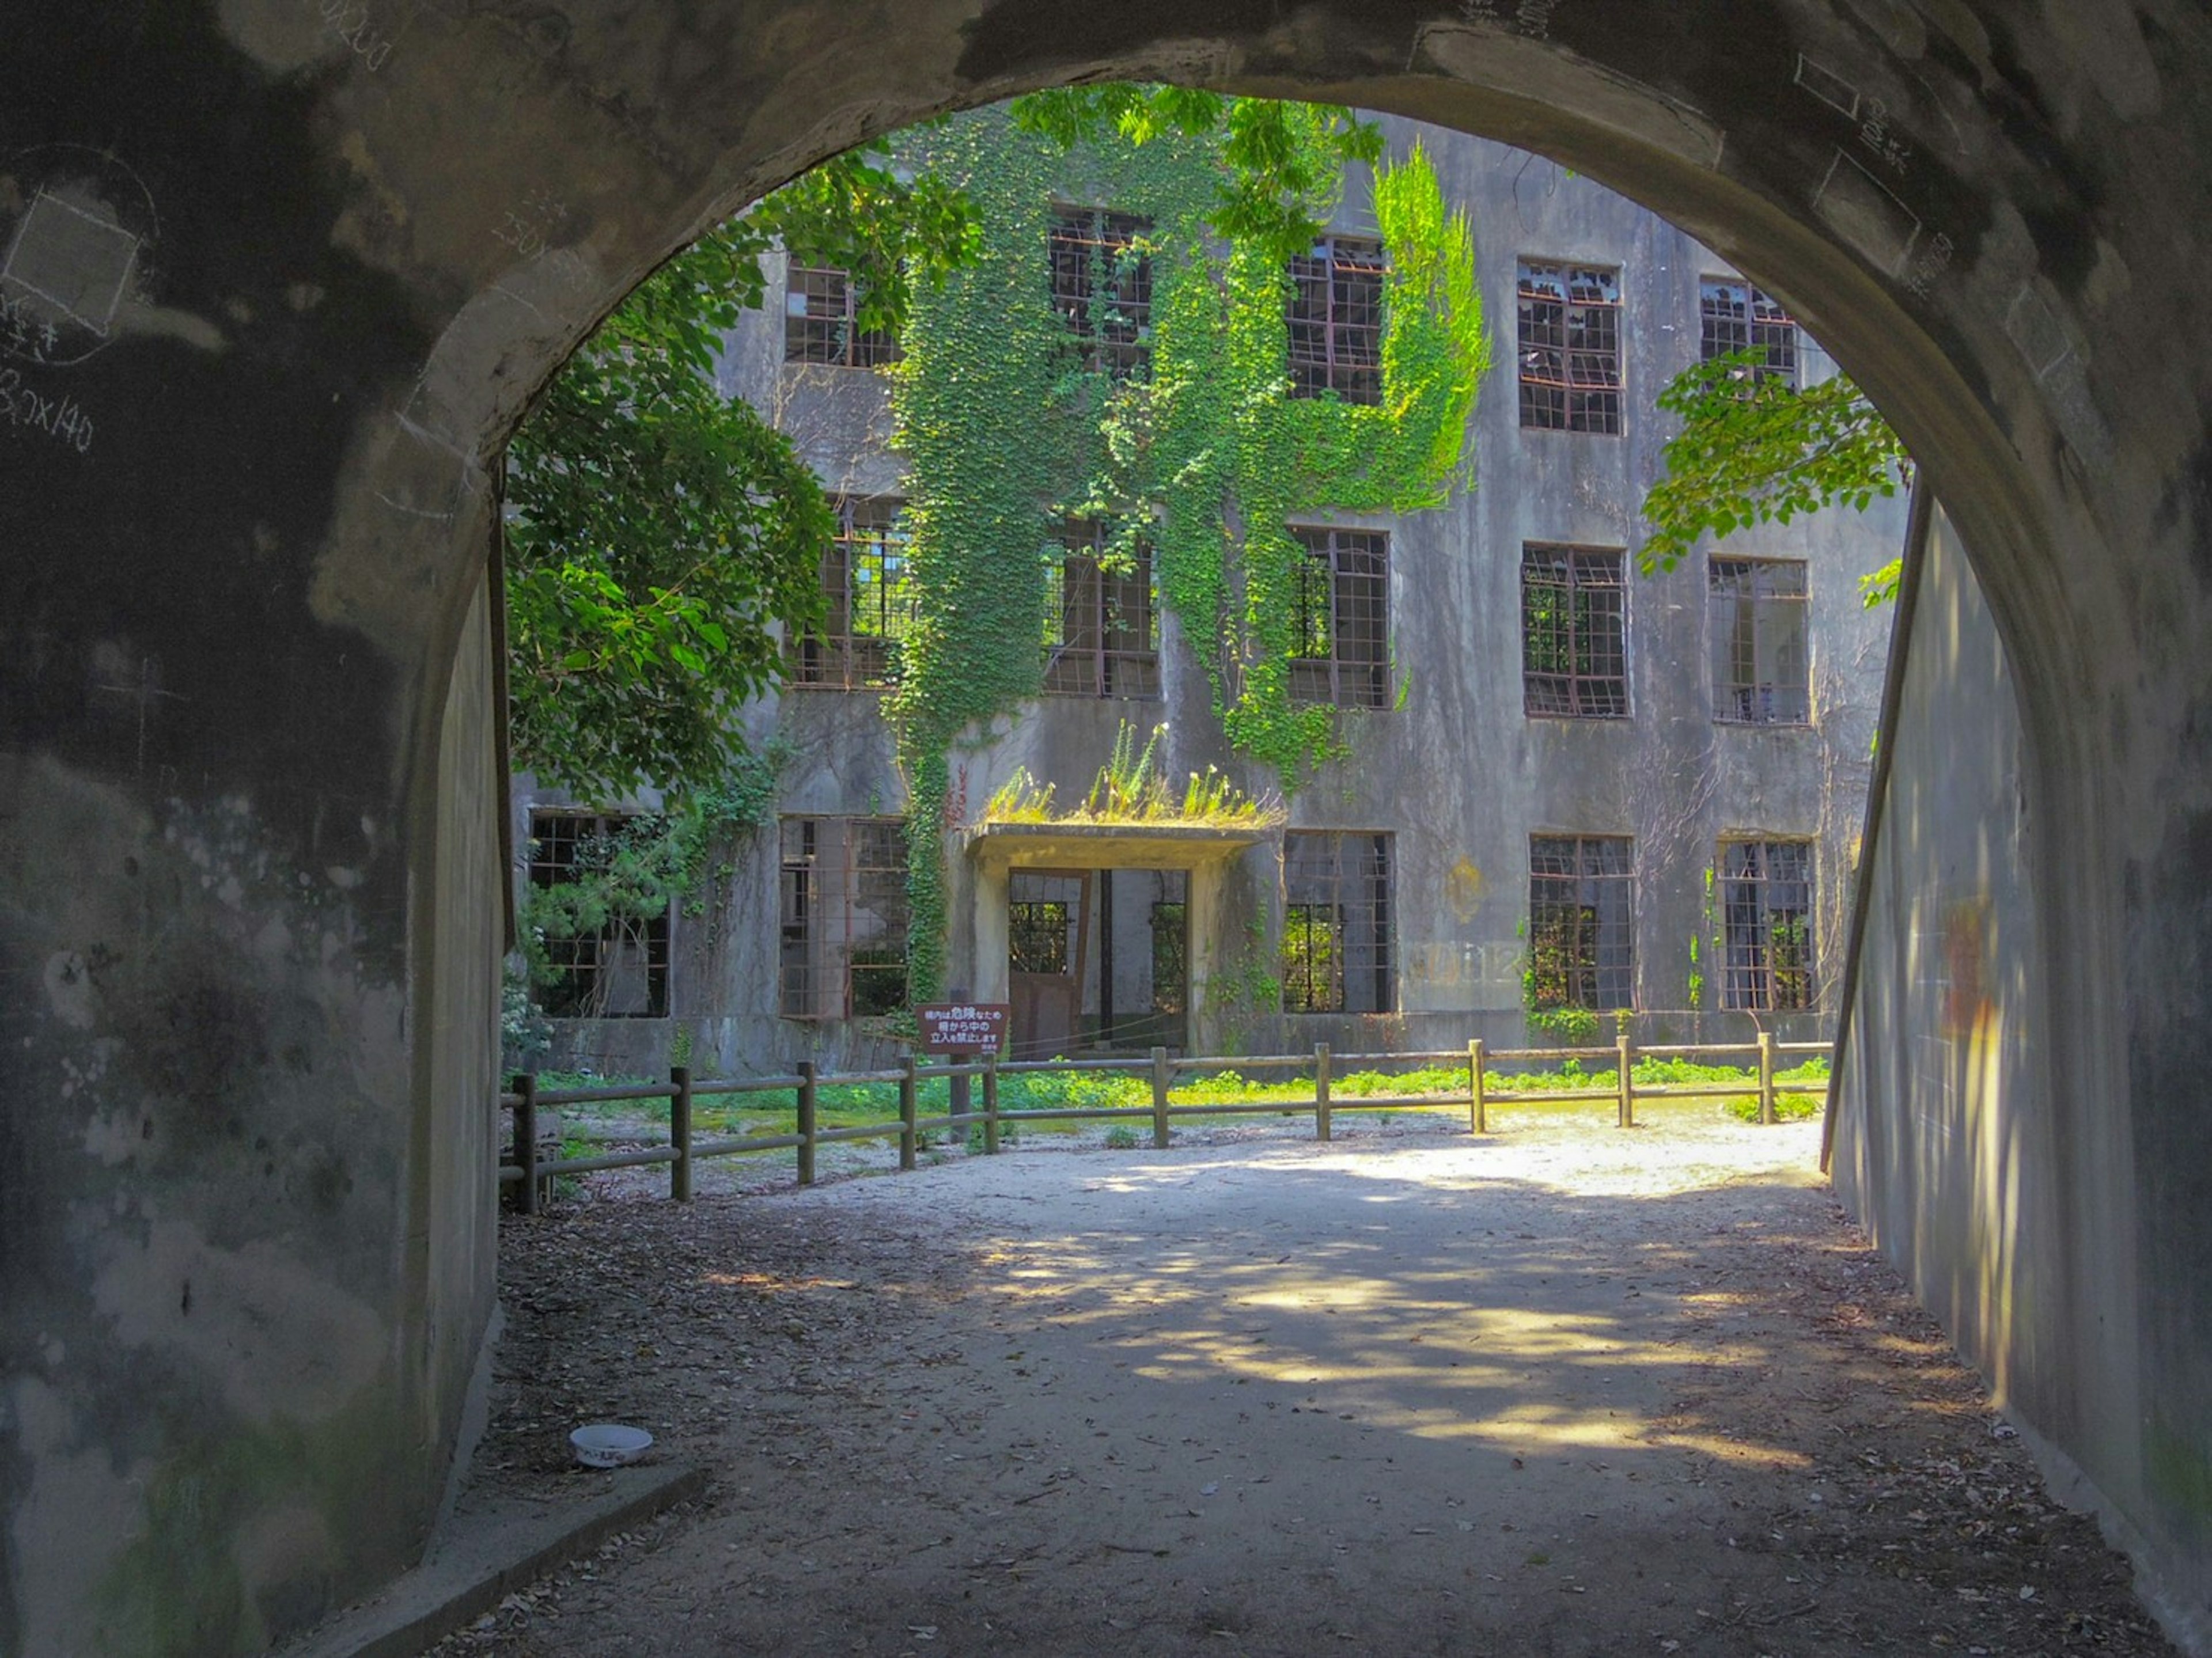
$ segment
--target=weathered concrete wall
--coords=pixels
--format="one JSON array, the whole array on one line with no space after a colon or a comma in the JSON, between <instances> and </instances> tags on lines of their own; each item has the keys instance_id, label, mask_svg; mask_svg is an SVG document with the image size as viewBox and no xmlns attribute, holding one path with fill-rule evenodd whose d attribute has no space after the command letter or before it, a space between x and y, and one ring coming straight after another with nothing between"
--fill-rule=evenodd
<instances>
[{"instance_id":1,"label":"weathered concrete wall","mask_svg":"<svg viewBox=\"0 0 2212 1658\"><path fill-rule=\"evenodd\" d=\"M894 8L762 0L644 7L600 0L361 0L336 15L293 0L17 0L0 73L0 533L13 581L0 621L0 1272L1 1647L23 1651L239 1651L390 1569L416 1546L441 1486L462 1363L429 1353L409 1241L442 1225L428 1147L482 1119L432 1099L426 1001L455 989L421 898L435 880L447 690L483 562L487 463L552 366L638 276L702 224L862 134L1032 85L1109 72L1338 96L1530 146L1644 201L1788 300L1893 416L1949 506L2013 662L2021 699L2039 965L2053 1016L2024 1035L2054 1097L2086 1102L2051 1128L2065 1181L2052 1222L2073 1290L2052 1315L2074 1329L2031 1424L2069 1453L2186 1604L2210 1612L2212 1153L2202 1132L2212 882L2212 319L2189 284L2212 213L2212 19L2189 0L1321 0L1292 8L1230 0L914 0Z\"/></svg>"}]
</instances>

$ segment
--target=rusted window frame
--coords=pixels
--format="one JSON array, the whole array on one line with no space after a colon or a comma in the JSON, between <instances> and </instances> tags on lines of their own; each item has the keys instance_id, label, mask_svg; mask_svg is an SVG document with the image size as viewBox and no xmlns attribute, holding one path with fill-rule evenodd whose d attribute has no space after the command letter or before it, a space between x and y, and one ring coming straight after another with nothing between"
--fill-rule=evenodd
<instances>
[{"instance_id":1,"label":"rusted window frame","mask_svg":"<svg viewBox=\"0 0 2212 1658\"><path fill-rule=\"evenodd\" d=\"M1079 519L1064 526L1060 539L1046 549L1042 688L1047 695L1157 701L1161 695L1158 598L1151 549L1140 544L1125 554L1109 556L1103 526ZM1111 568L1125 560L1127 568Z\"/></svg>"},{"instance_id":2,"label":"rusted window frame","mask_svg":"<svg viewBox=\"0 0 2212 1658\"><path fill-rule=\"evenodd\" d=\"M1607 1011L1634 1007L1635 869L1633 838L1617 835L1542 835L1531 836L1528 929L1532 1001L1540 1010L1571 1007Z\"/></svg>"},{"instance_id":3,"label":"rusted window frame","mask_svg":"<svg viewBox=\"0 0 2212 1658\"><path fill-rule=\"evenodd\" d=\"M878 368L900 361L904 354L897 335L885 330L861 330L857 324L861 293L848 272L840 267L787 264L786 282L785 361L855 368Z\"/></svg>"},{"instance_id":4,"label":"rusted window frame","mask_svg":"<svg viewBox=\"0 0 2212 1658\"><path fill-rule=\"evenodd\" d=\"M1765 361L1748 374L1756 378L1778 380L1793 387L1798 383L1800 355L1798 325L1781 304L1753 283L1739 277L1707 276L1700 279L1700 361L1708 361L1733 352L1762 348Z\"/></svg>"},{"instance_id":5,"label":"rusted window frame","mask_svg":"<svg viewBox=\"0 0 2212 1658\"><path fill-rule=\"evenodd\" d=\"M1304 548L1307 562L1297 570L1293 644L1289 666L1292 700L1346 708L1384 708L1389 706L1389 536L1386 531L1330 526L1291 526L1290 533ZM1371 638L1372 655L1347 654L1347 639Z\"/></svg>"},{"instance_id":6,"label":"rusted window frame","mask_svg":"<svg viewBox=\"0 0 2212 1658\"><path fill-rule=\"evenodd\" d=\"M1622 434L1625 383L1620 273L1616 268L1522 259L1516 265L1516 319L1520 419L1522 428L1603 435Z\"/></svg>"},{"instance_id":7,"label":"rusted window frame","mask_svg":"<svg viewBox=\"0 0 2212 1658\"><path fill-rule=\"evenodd\" d=\"M903 818L875 816L792 814L779 818L777 998L780 1017L814 1022L854 1017L855 1001L874 1001L867 1013L887 1013L906 1005L906 945L910 921L907 890L908 859ZM863 980L896 991L864 999L854 993ZM853 955L857 945L888 959L856 964ZM824 847L824 826L832 826L832 847ZM860 924L865 917L876 924L864 932Z\"/></svg>"},{"instance_id":8,"label":"rusted window frame","mask_svg":"<svg viewBox=\"0 0 2212 1658\"><path fill-rule=\"evenodd\" d=\"M800 689L882 689L896 681L900 649L915 621L915 597L908 559L903 500L893 497L840 497L835 503L838 532L823 549L819 569L825 614L823 627L797 635L787 652L787 685Z\"/></svg>"},{"instance_id":9,"label":"rusted window frame","mask_svg":"<svg viewBox=\"0 0 2212 1658\"><path fill-rule=\"evenodd\" d=\"M1310 253L1294 257L1288 266L1291 291L1286 303L1287 361L1293 397L1313 398L1332 393L1346 403L1371 405L1381 402L1381 340L1383 329L1387 249L1377 239L1329 234L1319 239Z\"/></svg>"},{"instance_id":10,"label":"rusted window frame","mask_svg":"<svg viewBox=\"0 0 2212 1658\"><path fill-rule=\"evenodd\" d=\"M548 935L544 941L549 963L560 976L562 988L547 987L540 1003L549 1017L557 1018L658 1018L669 1017L671 1004L672 922L668 910L652 916L613 916L596 933ZM534 807L530 811L525 878L534 887L562 884L576 865L576 853L587 840L611 840L648 820L647 814L601 812L557 807ZM641 953L646 1005L617 1011L605 1005L617 965L614 953L628 947ZM555 846L567 847L566 856L551 853Z\"/></svg>"},{"instance_id":11,"label":"rusted window frame","mask_svg":"<svg viewBox=\"0 0 2212 1658\"><path fill-rule=\"evenodd\" d=\"M1625 550L1545 543L1525 543L1522 567L1522 632L1524 663L1524 712L1528 717L1608 720L1630 718Z\"/></svg>"},{"instance_id":12,"label":"rusted window frame","mask_svg":"<svg viewBox=\"0 0 2212 1658\"><path fill-rule=\"evenodd\" d=\"M1152 276L1148 243L1153 225L1149 219L1103 208L1055 204L1048 227L1047 246L1052 305L1072 336L1073 348L1085 371L1106 373L1116 380L1145 374L1150 365Z\"/></svg>"},{"instance_id":13,"label":"rusted window frame","mask_svg":"<svg viewBox=\"0 0 2212 1658\"><path fill-rule=\"evenodd\" d=\"M1716 723L1770 727L1802 727L1812 724L1809 567L1805 559L1711 556L1708 560L1707 609L1713 714ZM1792 616L1802 661L1792 681L1759 679L1763 641L1771 630L1786 626L1783 618ZM1723 574L1741 576L1747 586L1723 587Z\"/></svg>"},{"instance_id":14,"label":"rusted window frame","mask_svg":"<svg viewBox=\"0 0 2212 1658\"><path fill-rule=\"evenodd\" d=\"M1765 838L1723 841L1718 860L1723 954L1722 1006L1729 1010L1759 1012L1813 1011L1819 1005L1816 920L1816 847L1809 838ZM1786 944L1790 960L1778 965L1776 953ZM1777 902L1793 896L1796 904Z\"/></svg>"},{"instance_id":15,"label":"rusted window frame","mask_svg":"<svg viewBox=\"0 0 2212 1658\"><path fill-rule=\"evenodd\" d=\"M1333 830L1286 830L1283 842L1284 926L1279 950L1285 1013L1392 1013L1398 1008L1395 960L1395 836L1387 832ZM1326 979L1316 986L1315 939L1317 931L1330 941L1321 967Z\"/></svg>"}]
</instances>

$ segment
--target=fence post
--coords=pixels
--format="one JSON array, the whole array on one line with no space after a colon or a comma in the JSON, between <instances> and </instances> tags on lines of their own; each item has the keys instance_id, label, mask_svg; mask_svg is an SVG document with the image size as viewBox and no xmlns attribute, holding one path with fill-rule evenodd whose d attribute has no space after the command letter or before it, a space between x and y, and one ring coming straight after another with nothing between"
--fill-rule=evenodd
<instances>
[{"instance_id":1,"label":"fence post","mask_svg":"<svg viewBox=\"0 0 2212 1658\"><path fill-rule=\"evenodd\" d=\"M1761 1030L1759 1034L1759 1121L1763 1125L1772 1125L1777 1120L1773 1078L1774 1067L1773 1038L1770 1031Z\"/></svg>"},{"instance_id":2,"label":"fence post","mask_svg":"<svg viewBox=\"0 0 2212 1658\"><path fill-rule=\"evenodd\" d=\"M902 1060L902 1075L899 1083L901 1129L900 1137L900 1167L902 1172L916 1169L917 1135L917 1062L910 1052Z\"/></svg>"},{"instance_id":3,"label":"fence post","mask_svg":"<svg viewBox=\"0 0 2212 1658\"><path fill-rule=\"evenodd\" d=\"M1631 1042L1629 1036L1624 1033L1618 1035L1616 1046L1618 1067L1619 1107L1619 1126L1625 1128L1634 1127Z\"/></svg>"},{"instance_id":4,"label":"fence post","mask_svg":"<svg viewBox=\"0 0 2212 1658\"><path fill-rule=\"evenodd\" d=\"M1164 1046L1156 1046L1152 1048L1153 1102L1153 1135L1155 1149L1166 1150L1170 1145L1169 1093L1171 1074L1167 1049Z\"/></svg>"},{"instance_id":5,"label":"fence post","mask_svg":"<svg viewBox=\"0 0 2212 1658\"><path fill-rule=\"evenodd\" d=\"M677 1155L670 1167L671 1199L687 1203L693 1196L693 1175L690 1154L692 1138L692 1096L689 1066L671 1066L671 1139Z\"/></svg>"},{"instance_id":6,"label":"fence post","mask_svg":"<svg viewBox=\"0 0 2212 1658\"><path fill-rule=\"evenodd\" d=\"M995 1048L984 1056L984 1068L982 1079L984 1149L987 1155L995 1155L1000 1150L1000 1135L997 1053Z\"/></svg>"},{"instance_id":7,"label":"fence post","mask_svg":"<svg viewBox=\"0 0 2212 1658\"><path fill-rule=\"evenodd\" d=\"M1470 1132L1477 1135L1487 1134L1486 1091L1486 1062L1485 1044L1481 1039L1475 1039L1468 1044L1470 1082Z\"/></svg>"},{"instance_id":8,"label":"fence post","mask_svg":"<svg viewBox=\"0 0 2212 1658\"><path fill-rule=\"evenodd\" d=\"M1316 1136L1319 1142L1327 1143L1334 1138L1330 1099L1331 1078L1331 1054L1329 1044L1316 1043L1315 1049Z\"/></svg>"},{"instance_id":9,"label":"fence post","mask_svg":"<svg viewBox=\"0 0 2212 1658\"><path fill-rule=\"evenodd\" d=\"M524 1072L514 1078L517 1102L514 1110L516 1161L522 1170L520 1210L525 1215L535 1215L540 1211L535 1073Z\"/></svg>"},{"instance_id":10,"label":"fence post","mask_svg":"<svg viewBox=\"0 0 2212 1658\"><path fill-rule=\"evenodd\" d=\"M817 1095L816 1065L811 1060L801 1060L798 1064L799 1085L797 1092L797 1131L800 1142L797 1149L797 1177L799 1187L811 1187L816 1178L817 1127Z\"/></svg>"}]
</instances>

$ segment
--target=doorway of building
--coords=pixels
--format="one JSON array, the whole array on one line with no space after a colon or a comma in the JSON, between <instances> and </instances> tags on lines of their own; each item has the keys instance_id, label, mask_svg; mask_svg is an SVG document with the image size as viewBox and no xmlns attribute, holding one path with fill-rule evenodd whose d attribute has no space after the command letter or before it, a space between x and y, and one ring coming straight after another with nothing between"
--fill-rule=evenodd
<instances>
[{"instance_id":1,"label":"doorway of building","mask_svg":"<svg viewBox=\"0 0 2212 1658\"><path fill-rule=\"evenodd\" d=\"M1012 1054L1027 1060L1099 1048L1183 1048L1187 1034L1189 976L1188 872L1106 867L1097 871L1017 870L1010 874L1008 931Z\"/></svg>"}]
</instances>

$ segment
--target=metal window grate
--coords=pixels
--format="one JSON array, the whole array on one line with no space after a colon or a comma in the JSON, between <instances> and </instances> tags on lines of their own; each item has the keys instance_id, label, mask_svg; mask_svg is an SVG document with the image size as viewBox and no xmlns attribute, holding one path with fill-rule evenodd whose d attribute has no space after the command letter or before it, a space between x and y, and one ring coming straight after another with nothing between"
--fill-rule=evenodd
<instances>
[{"instance_id":1,"label":"metal window grate","mask_svg":"<svg viewBox=\"0 0 2212 1658\"><path fill-rule=\"evenodd\" d=\"M1767 725L1807 724L1810 718L1808 574L1804 560L1712 559L1709 562L1709 624L1715 720L1723 722Z\"/></svg>"},{"instance_id":2,"label":"metal window grate","mask_svg":"<svg viewBox=\"0 0 2212 1658\"><path fill-rule=\"evenodd\" d=\"M1152 278L1147 239L1152 228L1150 220L1099 209L1060 208L1054 210L1047 234L1053 306L1069 331L1084 367L1121 379L1141 374L1149 365Z\"/></svg>"},{"instance_id":3,"label":"metal window grate","mask_svg":"<svg viewBox=\"0 0 2212 1658\"><path fill-rule=\"evenodd\" d=\"M820 1019L889 1014L905 1007L907 999L908 859L904 821L890 817L785 817L781 822L780 986L780 1011L786 1017Z\"/></svg>"},{"instance_id":4,"label":"metal window grate","mask_svg":"<svg viewBox=\"0 0 2212 1658\"><path fill-rule=\"evenodd\" d=\"M1043 689L1050 695L1157 699L1161 694L1157 597L1150 549L1140 546L1127 555L1109 555L1101 527L1082 523L1068 525L1060 542L1044 550L1045 586Z\"/></svg>"},{"instance_id":5,"label":"metal window grate","mask_svg":"<svg viewBox=\"0 0 2212 1658\"><path fill-rule=\"evenodd\" d=\"M1624 555L1619 551L1530 544L1524 546L1522 574L1524 708L1528 715L1601 719L1626 718L1629 711L1626 666Z\"/></svg>"},{"instance_id":6,"label":"metal window grate","mask_svg":"<svg viewBox=\"0 0 2212 1658\"><path fill-rule=\"evenodd\" d=\"M1816 976L1812 842L1805 841L1733 841L1722 846L1722 898L1724 932L1723 1007L1757 1011L1803 1010L1815 1005Z\"/></svg>"},{"instance_id":7,"label":"metal window grate","mask_svg":"<svg viewBox=\"0 0 2212 1658\"><path fill-rule=\"evenodd\" d=\"M669 1011L670 920L665 908L648 915L616 914L595 932L548 934L543 941L550 981L538 986L540 1005L549 1017L566 1018L664 1017ZM532 811L526 876L532 885L543 888L565 884L607 866L627 837L651 829L654 820L635 816Z\"/></svg>"},{"instance_id":8,"label":"metal window grate","mask_svg":"<svg viewBox=\"0 0 2212 1658\"><path fill-rule=\"evenodd\" d=\"M1530 841L1529 963L1531 995L1538 1009L1574 1007L1605 1011L1633 1006L1633 844L1628 837L1539 836Z\"/></svg>"},{"instance_id":9,"label":"metal window grate","mask_svg":"<svg viewBox=\"0 0 2212 1658\"><path fill-rule=\"evenodd\" d=\"M1765 352L1763 365L1753 372L1757 375L1795 386L1798 362L1798 330L1795 320L1779 303L1753 284L1739 280L1709 276L1700 282L1700 359L1706 361L1735 352L1757 349Z\"/></svg>"},{"instance_id":10,"label":"metal window grate","mask_svg":"<svg viewBox=\"0 0 2212 1658\"><path fill-rule=\"evenodd\" d=\"M1383 708L1389 705L1388 535L1378 531L1293 526L1291 532L1308 556L1297 570L1290 687L1294 700L1346 707Z\"/></svg>"},{"instance_id":11,"label":"metal window grate","mask_svg":"<svg viewBox=\"0 0 2212 1658\"><path fill-rule=\"evenodd\" d=\"M1293 397L1310 398L1333 393L1346 402L1375 404L1381 399L1381 341L1384 307L1385 250L1380 241L1330 235L1321 240L1309 254L1294 257L1289 265L1292 289L1287 309L1288 361Z\"/></svg>"},{"instance_id":12,"label":"metal window grate","mask_svg":"<svg viewBox=\"0 0 2212 1658\"><path fill-rule=\"evenodd\" d=\"M1396 1004L1392 944L1391 837L1387 835L1292 830L1284 839L1285 922L1279 952L1285 1007L1287 1012L1389 1012Z\"/></svg>"},{"instance_id":13,"label":"metal window grate","mask_svg":"<svg viewBox=\"0 0 2212 1658\"><path fill-rule=\"evenodd\" d=\"M789 361L871 368L898 361L903 354L896 336L884 330L862 330L858 326L860 292L843 269L793 264L787 266L784 356Z\"/></svg>"},{"instance_id":14,"label":"metal window grate","mask_svg":"<svg viewBox=\"0 0 2212 1658\"><path fill-rule=\"evenodd\" d=\"M1619 280L1617 270L1522 262L1518 266L1517 319L1521 425L1526 428L1616 435L1622 431L1622 370Z\"/></svg>"},{"instance_id":15,"label":"metal window grate","mask_svg":"<svg viewBox=\"0 0 2212 1658\"><path fill-rule=\"evenodd\" d=\"M820 576L824 601L824 623L821 630L799 635L788 655L791 683L805 687L852 689L885 686L896 679L902 650L914 620L914 598L908 558L908 534L902 501L888 498L845 499L837 501L838 534L823 552Z\"/></svg>"}]
</instances>

